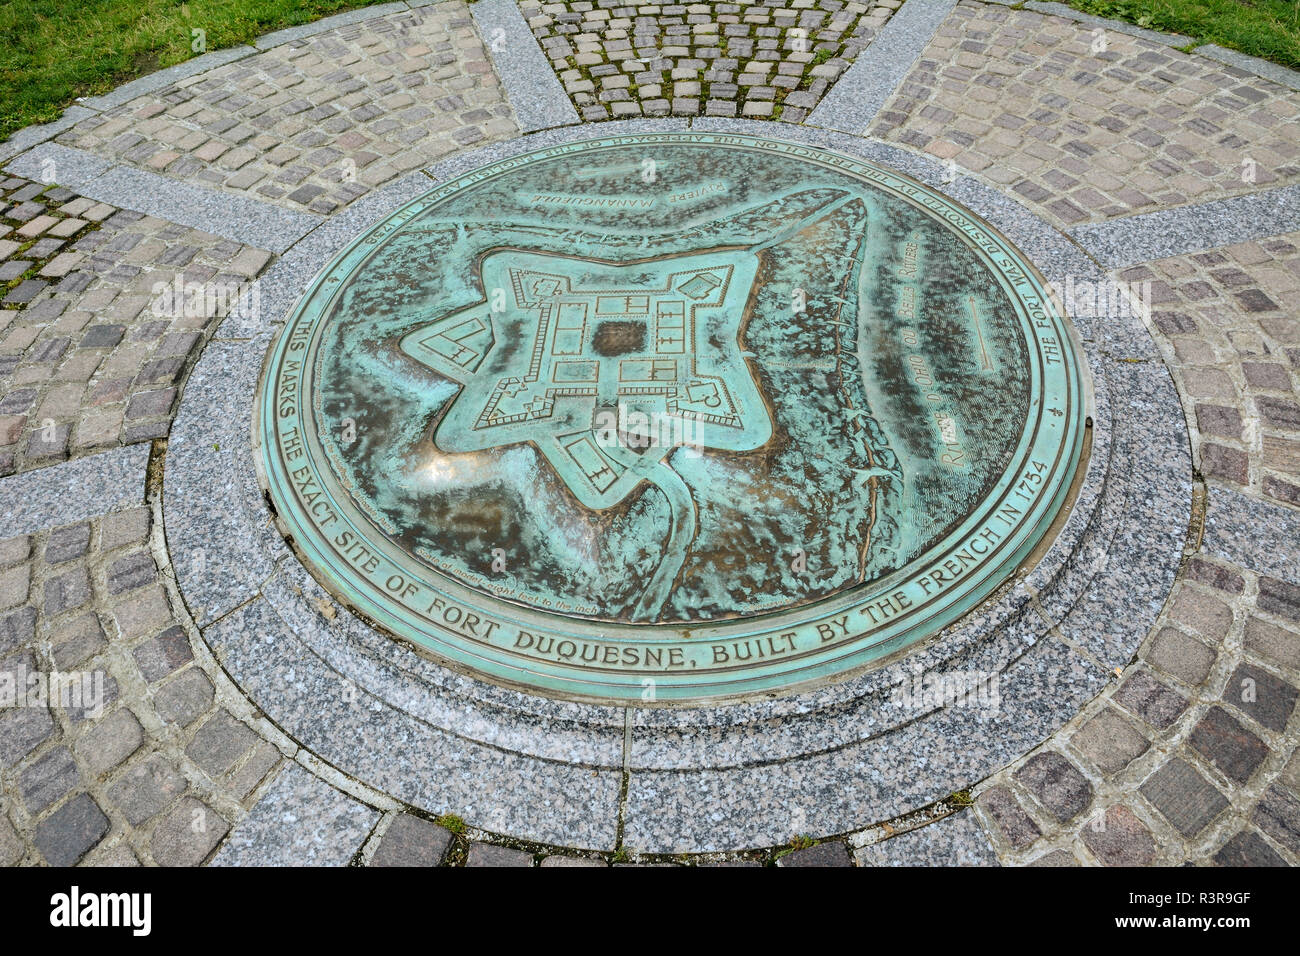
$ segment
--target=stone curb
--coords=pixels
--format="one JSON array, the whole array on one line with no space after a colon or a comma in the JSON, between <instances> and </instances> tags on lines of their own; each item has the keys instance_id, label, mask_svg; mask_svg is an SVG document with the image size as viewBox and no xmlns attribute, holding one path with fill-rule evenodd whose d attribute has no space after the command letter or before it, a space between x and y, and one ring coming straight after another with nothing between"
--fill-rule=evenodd
<instances>
[{"instance_id":1,"label":"stone curb","mask_svg":"<svg viewBox=\"0 0 1300 956\"><path fill-rule=\"evenodd\" d=\"M324 221L317 215L274 206L256 199L182 181L105 159L84 150L45 142L12 159L7 166L14 174L35 180L44 180L47 168L54 170L55 181L89 198L151 215L280 254Z\"/></svg>"},{"instance_id":2,"label":"stone curb","mask_svg":"<svg viewBox=\"0 0 1300 956\"><path fill-rule=\"evenodd\" d=\"M1029 0L1024 5L1026 9L1067 19L1143 39L1170 47L1184 47L1195 42L1190 37L1147 29L1134 25L1085 13L1058 2L1042 2L1042 0Z\"/></svg>"},{"instance_id":3,"label":"stone curb","mask_svg":"<svg viewBox=\"0 0 1300 956\"><path fill-rule=\"evenodd\" d=\"M408 10L410 6L405 2L399 1L367 7L334 15L306 24L286 28L263 35L253 42L257 51L261 51L298 40L307 38L329 30L363 21L375 17L379 17Z\"/></svg>"},{"instance_id":4,"label":"stone curb","mask_svg":"<svg viewBox=\"0 0 1300 956\"><path fill-rule=\"evenodd\" d=\"M67 108L57 120L47 124L29 126L13 133L7 141L0 145L0 162L4 162L14 156L53 138L96 112L82 105L74 105Z\"/></svg>"},{"instance_id":5,"label":"stone curb","mask_svg":"<svg viewBox=\"0 0 1300 956\"><path fill-rule=\"evenodd\" d=\"M470 10L501 81L521 132L526 132L579 123L578 114L533 34L513 0L479 0L470 5Z\"/></svg>"},{"instance_id":6,"label":"stone curb","mask_svg":"<svg viewBox=\"0 0 1300 956\"><path fill-rule=\"evenodd\" d=\"M1300 183L1216 200L1076 226L1065 231L1106 268L1112 269L1276 235L1300 229Z\"/></svg>"},{"instance_id":7,"label":"stone curb","mask_svg":"<svg viewBox=\"0 0 1300 956\"><path fill-rule=\"evenodd\" d=\"M957 0L908 0L888 21L878 35L827 93L805 121L808 125L853 132L864 132L912 67L939 27L956 6Z\"/></svg>"},{"instance_id":8,"label":"stone curb","mask_svg":"<svg viewBox=\"0 0 1300 956\"><path fill-rule=\"evenodd\" d=\"M1300 92L1300 72L1263 59L1240 53L1211 43L1199 46L1193 52L1259 76Z\"/></svg>"},{"instance_id":9,"label":"stone curb","mask_svg":"<svg viewBox=\"0 0 1300 956\"><path fill-rule=\"evenodd\" d=\"M0 479L0 500L5 503L0 516L0 538L33 532L58 524L66 524L104 514L119 506L140 504L144 493L146 472L151 448L150 443L137 443Z\"/></svg>"},{"instance_id":10,"label":"stone curb","mask_svg":"<svg viewBox=\"0 0 1300 956\"><path fill-rule=\"evenodd\" d=\"M256 53L252 46L243 45L235 47L212 51L144 76L118 87L106 94L84 98L79 102L86 108L101 111L119 106L139 96L165 87L187 78Z\"/></svg>"}]
</instances>

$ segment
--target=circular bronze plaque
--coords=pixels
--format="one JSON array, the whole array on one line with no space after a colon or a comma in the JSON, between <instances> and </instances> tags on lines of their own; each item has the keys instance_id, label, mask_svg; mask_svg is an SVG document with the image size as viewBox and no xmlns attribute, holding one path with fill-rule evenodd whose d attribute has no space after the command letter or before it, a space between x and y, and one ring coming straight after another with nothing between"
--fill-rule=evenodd
<instances>
[{"instance_id":1,"label":"circular bronze plaque","mask_svg":"<svg viewBox=\"0 0 1300 956\"><path fill-rule=\"evenodd\" d=\"M262 475L285 531L316 575L342 602L456 667L546 693L607 701L686 701L769 693L848 672L936 632L984 599L1040 541L1063 502L1082 447L1085 383L1070 332L1022 256L987 225L930 189L878 166L813 147L730 134L662 133L580 142L509 158L433 189L360 237L319 276L287 322L265 369L257 420Z\"/></svg>"}]
</instances>

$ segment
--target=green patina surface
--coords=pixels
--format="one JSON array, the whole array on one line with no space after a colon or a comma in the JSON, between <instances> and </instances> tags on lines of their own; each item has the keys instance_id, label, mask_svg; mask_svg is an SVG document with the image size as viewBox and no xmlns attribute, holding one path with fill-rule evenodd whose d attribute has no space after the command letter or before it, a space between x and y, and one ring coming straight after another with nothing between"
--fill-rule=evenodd
<instances>
[{"instance_id":1,"label":"green patina surface","mask_svg":"<svg viewBox=\"0 0 1300 956\"><path fill-rule=\"evenodd\" d=\"M264 478L285 528L319 578L350 606L451 663L506 683L591 699L679 702L775 691L849 672L935 632L985 598L1040 540L1062 502L1081 449L1085 386L1069 333L1021 256L985 225L927 188L874 165L810 147L740 136L691 133L632 136L566 145L499 162L430 191L359 239L322 273L289 321L268 362L257 422Z\"/></svg>"}]
</instances>

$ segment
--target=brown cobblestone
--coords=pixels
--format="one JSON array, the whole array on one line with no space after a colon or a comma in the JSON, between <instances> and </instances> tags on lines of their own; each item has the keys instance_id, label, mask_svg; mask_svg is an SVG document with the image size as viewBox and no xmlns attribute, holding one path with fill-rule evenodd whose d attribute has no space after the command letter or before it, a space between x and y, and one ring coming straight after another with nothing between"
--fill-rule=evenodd
<instances>
[{"instance_id":1,"label":"brown cobblestone","mask_svg":"<svg viewBox=\"0 0 1300 956\"><path fill-rule=\"evenodd\" d=\"M1117 805L1109 808L1105 813L1101 824L1085 826L1081 832L1083 842L1097 857L1102 864L1108 866L1137 866L1148 865L1155 859L1156 846L1149 830L1127 807Z\"/></svg>"}]
</instances>

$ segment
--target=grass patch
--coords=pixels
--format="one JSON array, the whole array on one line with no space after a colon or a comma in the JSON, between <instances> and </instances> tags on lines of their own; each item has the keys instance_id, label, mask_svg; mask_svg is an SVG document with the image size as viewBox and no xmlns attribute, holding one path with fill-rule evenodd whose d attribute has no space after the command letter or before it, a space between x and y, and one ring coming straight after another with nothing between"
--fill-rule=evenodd
<instances>
[{"instance_id":1,"label":"grass patch","mask_svg":"<svg viewBox=\"0 0 1300 956\"><path fill-rule=\"evenodd\" d=\"M1158 31L1185 34L1200 43L1212 43L1300 70L1300 0L1065 0L1071 7L1094 15L1120 20Z\"/></svg>"},{"instance_id":2,"label":"grass patch","mask_svg":"<svg viewBox=\"0 0 1300 956\"><path fill-rule=\"evenodd\" d=\"M467 824L462 818L454 814L446 814L436 818L435 822L455 835L460 835L465 833L468 828Z\"/></svg>"},{"instance_id":3,"label":"grass patch","mask_svg":"<svg viewBox=\"0 0 1300 956\"><path fill-rule=\"evenodd\" d=\"M102 94L129 80L196 56L194 30L203 30L206 52L241 44L273 30L305 23L342 10L368 6L384 0L189 0L27 0L0 0L0 140L26 125L53 121L79 96Z\"/></svg>"}]
</instances>

